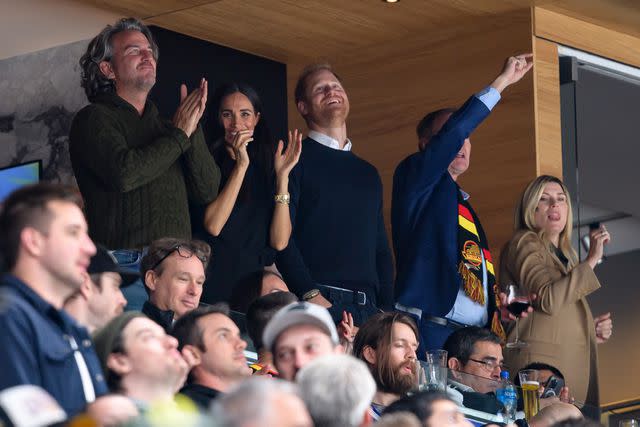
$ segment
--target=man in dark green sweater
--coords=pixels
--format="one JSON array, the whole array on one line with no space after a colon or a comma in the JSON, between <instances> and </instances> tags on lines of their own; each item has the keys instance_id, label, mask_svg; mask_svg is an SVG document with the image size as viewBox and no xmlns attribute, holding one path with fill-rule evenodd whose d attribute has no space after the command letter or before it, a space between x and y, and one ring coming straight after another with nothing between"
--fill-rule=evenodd
<instances>
[{"instance_id":1,"label":"man in dark green sweater","mask_svg":"<svg viewBox=\"0 0 640 427\"><path fill-rule=\"evenodd\" d=\"M146 98L155 83L158 49L148 28L132 17L107 27L91 41L80 62L82 70L82 85L91 104L81 110L75 117L70 134L70 152L73 169L86 205L85 210L92 238L112 249L133 249L131 262L139 261L143 249L153 240L163 237L191 238L191 227L188 210L188 201L198 204L206 204L216 198L220 172L206 146L203 133L198 124L204 111L207 97L207 83L203 78L199 88L187 95L186 85L181 86L181 102L172 121L162 119L153 103ZM136 288L143 299L146 295L141 285ZM143 301L137 301L128 308L139 308Z\"/></svg>"}]
</instances>

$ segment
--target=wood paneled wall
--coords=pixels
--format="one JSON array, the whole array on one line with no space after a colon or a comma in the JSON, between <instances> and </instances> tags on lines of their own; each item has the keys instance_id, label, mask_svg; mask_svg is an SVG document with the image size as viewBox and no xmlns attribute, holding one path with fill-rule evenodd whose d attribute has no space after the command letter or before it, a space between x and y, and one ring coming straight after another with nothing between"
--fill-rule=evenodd
<instances>
[{"instance_id":1,"label":"wood paneled wall","mask_svg":"<svg viewBox=\"0 0 640 427\"><path fill-rule=\"evenodd\" d=\"M530 9L524 9L495 16L485 22L479 21L473 26L463 28L446 39L433 42L412 38L401 43L383 44L362 54L329 58L344 82L351 104L348 131L356 152L378 168L384 183L385 220L389 223L393 172L403 158L417 150L416 124L426 113L439 108L461 105L469 96L489 85L501 70L506 56L532 51ZM517 84L507 89L493 113L472 136L471 168L459 181L463 188L471 194L473 205L482 221L497 258L499 250L512 233L513 207L525 184L536 175L536 157L533 72ZM303 63L288 63L290 99ZM288 118L292 127L305 126L291 101Z\"/></svg>"}]
</instances>

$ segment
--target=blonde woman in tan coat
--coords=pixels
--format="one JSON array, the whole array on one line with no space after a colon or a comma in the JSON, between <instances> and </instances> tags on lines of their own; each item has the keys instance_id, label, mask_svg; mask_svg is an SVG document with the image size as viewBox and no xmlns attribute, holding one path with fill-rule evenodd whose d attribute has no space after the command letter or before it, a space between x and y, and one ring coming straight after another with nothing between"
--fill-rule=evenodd
<instances>
[{"instance_id":1,"label":"blonde woman in tan coat","mask_svg":"<svg viewBox=\"0 0 640 427\"><path fill-rule=\"evenodd\" d=\"M556 367L562 371L576 401L599 405L596 344L605 341L611 336L612 322L609 313L594 319L585 296L598 289L600 284L593 270L603 254L603 246L609 242L610 236L604 225L590 233L590 250L585 260L580 263L571 245L572 211L567 187L557 178L545 175L537 178L527 186L515 212L515 233L502 251L500 263L500 282L504 289L510 284L518 284L526 293L538 295L532 302L534 312L521 319L518 325L520 339L529 344L523 348L505 349L505 362L514 372L531 362L543 362ZM511 324L508 332L509 342L514 340L516 324Z\"/></svg>"}]
</instances>

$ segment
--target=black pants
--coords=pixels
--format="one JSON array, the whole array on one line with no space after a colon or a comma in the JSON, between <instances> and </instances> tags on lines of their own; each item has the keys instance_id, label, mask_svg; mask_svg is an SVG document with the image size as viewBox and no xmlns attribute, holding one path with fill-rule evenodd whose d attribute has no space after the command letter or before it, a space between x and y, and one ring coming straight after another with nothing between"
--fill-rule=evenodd
<instances>
[{"instance_id":1,"label":"black pants","mask_svg":"<svg viewBox=\"0 0 640 427\"><path fill-rule=\"evenodd\" d=\"M382 311L375 306L375 297L366 292L366 302L363 304L357 293L343 290L339 290L323 285L317 284L318 288L322 294L333 305L328 310L337 325L342 319L344 310L352 314L355 325L360 326L370 317L375 314Z\"/></svg>"}]
</instances>

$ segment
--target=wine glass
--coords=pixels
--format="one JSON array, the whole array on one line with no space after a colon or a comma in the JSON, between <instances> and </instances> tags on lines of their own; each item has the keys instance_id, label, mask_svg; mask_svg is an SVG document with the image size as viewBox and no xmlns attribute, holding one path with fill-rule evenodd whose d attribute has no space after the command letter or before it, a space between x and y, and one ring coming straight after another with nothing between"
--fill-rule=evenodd
<instances>
[{"instance_id":1,"label":"wine glass","mask_svg":"<svg viewBox=\"0 0 640 427\"><path fill-rule=\"evenodd\" d=\"M526 342L519 340L519 334L518 321L521 313L526 310L532 305L528 294L521 289L517 284L509 284L507 287L507 310L515 316L515 340L506 344L506 347L511 348L522 348L528 346Z\"/></svg>"}]
</instances>

